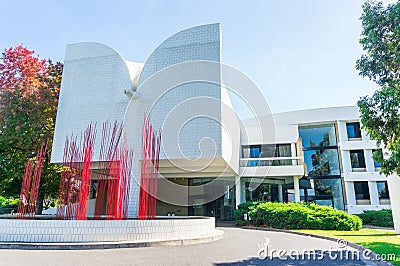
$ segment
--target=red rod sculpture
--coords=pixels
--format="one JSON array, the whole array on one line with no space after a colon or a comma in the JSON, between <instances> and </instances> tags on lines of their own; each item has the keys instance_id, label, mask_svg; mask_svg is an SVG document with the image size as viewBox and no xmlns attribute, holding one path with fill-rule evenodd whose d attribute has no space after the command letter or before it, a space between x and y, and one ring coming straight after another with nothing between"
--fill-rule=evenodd
<instances>
[{"instance_id":1,"label":"red rod sculpture","mask_svg":"<svg viewBox=\"0 0 400 266\"><path fill-rule=\"evenodd\" d=\"M26 164L24 176L20 194L19 207L18 205L17 219L31 218L35 218L36 207L39 189L43 163L46 154L47 144L42 143L41 147L37 154L36 159L35 166L33 166L32 160L28 160L27 164Z\"/></svg>"},{"instance_id":2,"label":"red rod sculpture","mask_svg":"<svg viewBox=\"0 0 400 266\"><path fill-rule=\"evenodd\" d=\"M83 167L81 175L81 179L79 187L78 201L79 203L77 207L76 215L76 219L81 220L87 220L87 211L89 196L89 192L91 180L91 172L92 164L93 148L95 136L95 129L93 129L91 124L84 134L83 155Z\"/></svg>"},{"instance_id":3,"label":"red rod sculpture","mask_svg":"<svg viewBox=\"0 0 400 266\"><path fill-rule=\"evenodd\" d=\"M118 199L116 189L118 188L117 184L117 180L119 177L119 148L123 130L123 125L115 121L113 125L108 122L103 123L101 144L100 149L100 167L98 185L98 190L95 208L95 219L101 219L105 213L105 219L117 219L116 214L116 202Z\"/></svg>"},{"instance_id":4,"label":"red rod sculpture","mask_svg":"<svg viewBox=\"0 0 400 266\"><path fill-rule=\"evenodd\" d=\"M161 138L161 131L154 131L150 121L150 117L145 115L142 131L142 163L141 167L140 190L139 199L138 220L155 219L156 215L156 207L158 184L158 175L159 161Z\"/></svg>"},{"instance_id":5,"label":"red rod sculpture","mask_svg":"<svg viewBox=\"0 0 400 266\"><path fill-rule=\"evenodd\" d=\"M91 179L91 166L94 142L95 142L96 129L95 125L90 124L83 134L83 140L81 135L79 143L77 136L72 136L70 141L67 136L64 149L63 166L60 180L58 204L56 218L59 219L86 219L87 215L87 204Z\"/></svg>"},{"instance_id":6,"label":"red rod sculpture","mask_svg":"<svg viewBox=\"0 0 400 266\"><path fill-rule=\"evenodd\" d=\"M127 213L129 198L130 181L131 177L133 154L133 150L127 150L126 141L121 141L123 125L116 122L115 121L113 127L106 122L103 126L103 133L101 158L106 162L102 168L104 169L102 178L107 180L102 182L102 186L99 190L100 197L96 200L96 206L95 217L97 218L101 216L105 198L104 193L107 193L105 208L105 219L124 219L127 217Z\"/></svg>"},{"instance_id":7,"label":"red rod sculpture","mask_svg":"<svg viewBox=\"0 0 400 266\"><path fill-rule=\"evenodd\" d=\"M34 167L31 159L26 164L24 176L20 194L17 216L18 219L24 219L27 211L27 207L29 203L29 194L32 176L33 169Z\"/></svg>"},{"instance_id":8,"label":"red rod sculpture","mask_svg":"<svg viewBox=\"0 0 400 266\"><path fill-rule=\"evenodd\" d=\"M114 124L104 122L102 128L101 140L98 163L96 169L97 185L95 193L96 197L94 212L94 219L126 219L129 200L130 180L132 177L132 171L133 149L128 149L125 141L121 141L122 137L123 127L122 123L114 122ZM92 166L94 146L96 134L96 130L94 126L90 125L84 133L82 144L82 139L78 142L78 138L73 136L66 139L63 162L63 170L61 175L57 213L57 219L87 219L88 204L90 188L92 177Z\"/></svg>"}]
</instances>

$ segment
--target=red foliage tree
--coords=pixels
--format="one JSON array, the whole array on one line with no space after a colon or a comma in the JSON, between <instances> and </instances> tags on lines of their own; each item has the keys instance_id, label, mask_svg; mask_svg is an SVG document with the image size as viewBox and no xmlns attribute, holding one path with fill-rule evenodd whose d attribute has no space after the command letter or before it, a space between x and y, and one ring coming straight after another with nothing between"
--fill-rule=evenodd
<instances>
[{"instance_id":1,"label":"red foliage tree","mask_svg":"<svg viewBox=\"0 0 400 266\"><path fill-rule=\"evenodd\" d=\"M0 64L0 91L6 91L18 89L22 95L26 95L28 93L39 93L39 87L43 85L40 79L40 76L44 76L47 71L47 61L34 56L34 51L20 45L19 46L8 48L10 49L5 49L2 55L2 61Z\"/></svg>"},{"instance_id":2,"label":"red foliage tree","mask_svg":"<svg viewBox=\"0 0 400 266\"><path fill-rule=\"evenodd\" d=\"M24 171L24 166L28 159L36 158L36 152L40 149L41 143L49 141L49 147L51 147L54 130L63 65L42 59L35 55L34 51L20 45L4 50L0 58L0 195L10 197L18 197ZM56 197L58 189L58 175L59 167L51 164L48 159L52 149L48 149L43 165L38 204L39 210L44 197Z\"/></svg>"}]
</instances>

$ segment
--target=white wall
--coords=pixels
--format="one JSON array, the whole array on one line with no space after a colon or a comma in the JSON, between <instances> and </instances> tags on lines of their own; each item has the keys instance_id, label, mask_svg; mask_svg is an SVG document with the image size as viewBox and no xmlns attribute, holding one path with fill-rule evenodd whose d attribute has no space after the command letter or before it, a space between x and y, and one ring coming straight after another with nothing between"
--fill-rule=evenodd
<instances>
[{"instance_id":1,"label":"white wall","mask_svg":"<svg viewBox=\"0 0 400 266\"><path fill-rule=\"evenodd\" d=\"M361 139L357 140L349 140L347 134L346 123L355 122L359 121L359 116L344 120L337 120L338 128L338 132L339 140L338 144L342 166L342 177L344 181L346 196L346 207L349 213L356 214L361 213L365 210L373 210L390 209L391 205L382 205L379 201L379 196L377 188L377 181L385 181L388 179L383 175L382 175L375 169L372 150L377 148L377 142L370 139L362 129L361 134ZM368 182L370 198L370 205L357 205L355 196L354 185L356 181L363 181ZM353 172L351 164L350 152L354 150L363 150L365 161L365 172Z\"/></svg>"}]
</instances>

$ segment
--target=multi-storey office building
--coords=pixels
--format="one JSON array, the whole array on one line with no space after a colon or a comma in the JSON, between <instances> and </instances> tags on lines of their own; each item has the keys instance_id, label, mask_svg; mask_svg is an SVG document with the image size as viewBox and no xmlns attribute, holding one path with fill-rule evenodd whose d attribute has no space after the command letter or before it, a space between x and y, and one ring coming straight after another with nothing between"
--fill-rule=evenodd
<instances>
[{"instance_id":1,"label":"multi-storey office building","mask_svg":"<svg viewBox=\"0 0 400 266\"><path fill-rule=\"evenodd\" d=\"M331 108L314 109L275 114L274 116L276 127L276 143L258 143L254 140L249 143L242 143L242 152L240 172L241 180L241 202L263 199L277 201L312 201L322 205L327 205L353 213L359 213L365 210L390 208L390 201L387 186L386 177L379 173L380 164L373 160L372 152L377 148L376 141L371 140L360 127L359 114L356 107L335 107ZM247 179L255 176L262 178L267 177L256 190L249 191ZM273 158L264 157L263 154L271 147L277 147ZM253 120L244 121L246 126L251 127ZM271 165L269 173L264 165ZM298 178L300 184L296 184Z\"/></svg>"},{"instance_id":2,"label":"multi-storey office building","mask_svg":"<svg viewBox=\"0 0 400 266\"><path fill-rule=\"evenodd\" d=\"M153 52L144 64L126 61L116 52L107 46L96 43L71 44L67 48L52 152L52 163L62 163L65 137L82 132L91 123L101 124L106 121L119 121L125 124L124 137L130 146L134 148L133 169L134 182L131 182L129 216L137 217L141 159L143 114L149 113L153 127L163 129L163 139L159 171L160 175L157 208L157 215L200 215L215 216L222 220L233 220L233 210L242 202L259 200L285 202L309 201L354 213L367 209L391 208L385 177L379 174L379 165L372 160L372 153L377 147L360 128L357 107L339 107L289 112L239 121L229 110L233 109L226 89L222 84L223 76L221 67L200 62L220 63L221 57L220 24L210 24L184 30L167 39ZM93 182L92 188L96 188L96 174L101 166L98 162L100 146L94 146ZM261 137L259 130L272 133L273 137ZM198 60L199 64L189 64L189 71L181 64ZM198 78L198 73L207 75L211 82ZM260 124L261 120L273 121L273 126ZM96 193L92 193L92 202L96 200ZM192 82L187 82L188 76Z\"/></svg>"}]
</instances>

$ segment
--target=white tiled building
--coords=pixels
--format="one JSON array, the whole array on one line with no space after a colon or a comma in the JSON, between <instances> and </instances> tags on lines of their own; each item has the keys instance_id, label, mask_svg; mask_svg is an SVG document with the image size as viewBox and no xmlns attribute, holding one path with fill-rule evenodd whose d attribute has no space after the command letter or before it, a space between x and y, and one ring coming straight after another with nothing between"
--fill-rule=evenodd
<instances>
[{"instance_id":1,"label":"white tiled building","mask_svg":"<svg viewBox=\"0 0 400 266\"><path fill-rule=\"evenodd\" d=\"M140 163L143 115L149 113L154 127L163 129L163 142L160 165L160 178L157 207L158 215L201 215L214 216L222 220L233 220L233 210L242 202L257 200L276 201L311 201L356 213L369 209L390 208L385 177L379 174L379 166L372 160L372 151L377 148L376 143L368 139L364 132L359 130L359 115L356 107L339 107L297 111L272 115L274 127L260 128L265 132L272 132L273 138L261 137L257 123L264 117L240 121L228 111L232 108L227 91L222 85L223 75L219 67L210 66L207 62L220 63L221 57L220 24L210 24L188 29L173 35L156 48L144 64L126 61L116 52L107 46L96 43L86 43L72 44L67 47L53 146L52 163L62 163L65 137L82 132L92 122L100 125L106 121L119 121L125 124L124 136L130 146L135 149L133 168L134 181L131 186L129 216L136 217L139 193ZM204 61L188 68L180 68L182 63L196 60ZM99 150L98 144L94 150L95 171ZM203 82L201 74L205 73L214 82Z\"/></svg>"}]
</instances>

